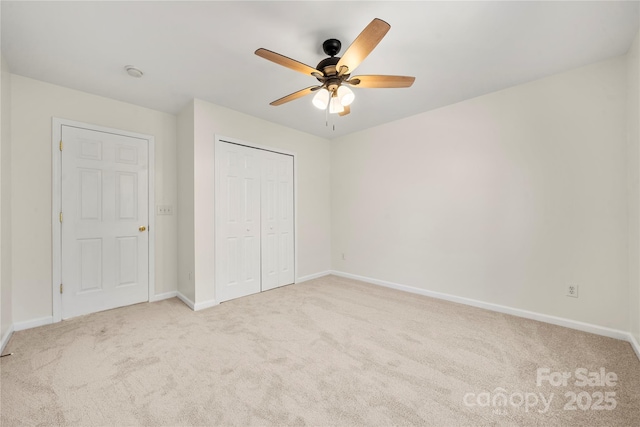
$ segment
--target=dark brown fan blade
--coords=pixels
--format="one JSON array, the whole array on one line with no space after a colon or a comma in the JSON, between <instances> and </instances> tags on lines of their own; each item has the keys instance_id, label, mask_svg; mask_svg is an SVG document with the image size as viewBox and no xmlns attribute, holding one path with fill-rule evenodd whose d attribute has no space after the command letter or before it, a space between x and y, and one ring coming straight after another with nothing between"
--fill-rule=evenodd
<instances>
[{"instance_id":1,"label":"dark brown fan blade","mask_svg":"<svg viewBox=\"0 0 640 427\"><path fill-rule=\"evenodd\" d=\"M344 111L337 114L339 114L339 116L344 116L350 113L350 106L344 106Z\"/></svg>"},{"instance_id":2,"label":"dark brown fan blade","mask_svg":"<svg viewBox=\"0 0 640 427\"><path fill-rule=\"evenodd\" d=\"M255 54L263 58L298 72L308 75L321 74L317 69L282 55L271 51L266 49L260 48L255 51Z\"/></svg>"},{"instance_id":3,"label":"dark brown fan blade","mask_svg":"<svg viewBox=\"0 0 640 427\"><path fill-rule=\"evenodd\" d=\"M322 86L311 86L288 95L270 103L270 105L274 106L278 106L283 104L294 100L304 96L316 90Z\"/></svg>"},{"instance_id":4,"label":"dark brown fan blade","mask_svg":"<svg viewBox=\"0 0 640 427\"><path fill-rule=\"evenodd\" d=\"M415 77L405 76L377 75L364 75L360 76L354 76L345 82L355 87L364 88L403 88L412 86L415 80Z\"/></svg>"},{"instance_id":5,"label":"dark brown fan blade","mask_svg":"<svg viewBox=\"0 0 640 427\"><path fill-rule=\"evenodd\" d=\"M378 44L390 29L390 25L382 20L375 18L360 34L349 47L336 65L336 69L340 70L342 66L348 67L347 73L352 73L355 69L371 52Z\"/></svg>"}]
</instances>

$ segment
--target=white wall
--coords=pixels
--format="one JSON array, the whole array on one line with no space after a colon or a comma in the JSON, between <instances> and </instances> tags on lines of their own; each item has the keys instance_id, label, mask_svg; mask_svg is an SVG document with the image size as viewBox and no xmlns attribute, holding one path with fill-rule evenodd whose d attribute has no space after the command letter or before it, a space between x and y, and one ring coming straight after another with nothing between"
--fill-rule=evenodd
<instances>
[{"instance_id":1,"label":"white wall","mask_svg":"<svg viewBox=\"0 0 640 427\"><path fill-rule=\"evenodd\" d=\"M330 270L330 145L327 140L294 130L200 100L195 100L193 105L194 113L194 205L194 251L185 248L185 253L194 253L194 260L184 263L195 267L195 302L199 304L215 300L214 263L214 139L216 134L246 141L252 143L296 152L297 172L296 207L297 211L297 278ZM181 271L180 283L185 280L186 271ZM189 165L185 162L186 175L190 174ZM191 244L187 235L184 242ZM189 111L182 114L190 115Z\"/></svg>"},{"instance_id":2,"label":"white wall","mask_svg":"<svg viewBox=\"0 0 640 427\"><path fill-rule=\"evenodd\" d=\"M52 295L51 208L52 204L51 179L52 116L129 131L153 135L155 139L156 149L155 169L156 175L155 197L158 204L171 204L175 206L177 202L176 151L176 117L168 114L15 75L11 76L12 97L12 192L13 270L13 319L15 323L48 317L52 315ZM175 215L156 217L156 256L155 261L156 295L176 290L177 274L177 219Z\"/></svg>"},{"instance_id":3,"label":"white wall","mask_svg":"<svg viewBox=\"0 0 640 427\"><path fill-rule=\"evenodd\" d=\"M627 103L628 157L629 182L628 189L629 211L629 277L630 295L629 299L630 309L630 331L640 344L640 104L640 32L636 37L627 55L627 80L628 92Z\"/></svg>"},{"instance_id":4,"label":"white wall","mask_svg":"<svg viewBox=\"0 0 640 427\"><path fill-rule=\"evenodd\" d=\"M332 268L348 273L628 331L628 311L626 115L626 57L621 57L480 97L333 140L331 154ZM565 297L565 285L572 283L580 285L579 299Z\"/></svg>"},{"instance_id":5,"label":"white wall","mask_svg":"<svg viewBox=\"0 0 640 427\"><path fill-rule=\"evenodd\" d=\"M4 339L12 326L12 268L11 243L12 239L11 226L11 111L11 76L8 65L0 54L1 69L0 90L0 123L1 129L0 136L1 140L0 149L0 269L0 343L5 342Z\"/></svg>"}]
</instances>

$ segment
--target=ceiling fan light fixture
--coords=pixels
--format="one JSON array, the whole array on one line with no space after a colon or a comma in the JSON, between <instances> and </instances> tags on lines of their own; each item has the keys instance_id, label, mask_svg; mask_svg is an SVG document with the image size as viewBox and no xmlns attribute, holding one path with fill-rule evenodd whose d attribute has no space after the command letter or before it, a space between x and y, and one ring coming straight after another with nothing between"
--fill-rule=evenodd
<instances>
[{"instance_id":1,"label":"ceiling fan light fixture","mask_svg":"<svg viewBox=\"0 0 640 427\"><path fill-rule=\"evenodd\" d=\"M323 88L323 89L318 90L317 94L314 96L312 102L315 107L322 110L325 110L329 101L330 96L329 91Z\"/></svg>"},{"instance_id":2,"label":"ceiling fan light fixture","mask_svg":"<svg viewBox=\"0 0 640 427\"><path fill-rule=\"evenodd\" d=\"M340 99L336 96L332 96L329 105L329 113L331 114L342 113L344 110L344 106L340 103Z\"/></svg>"},{"instance_id":3,"label":"ceiling fan light fixture","mask_svg":"<svg viewBox=\"0 0 640 427\"><path fill-rule=\"evenodd\" d=\"M348 106L354 101L355 97L355 96L352 90L345 86L341 85L338 89L337 92L337 96L342 106Z\"/></svg>"}]
</instances>

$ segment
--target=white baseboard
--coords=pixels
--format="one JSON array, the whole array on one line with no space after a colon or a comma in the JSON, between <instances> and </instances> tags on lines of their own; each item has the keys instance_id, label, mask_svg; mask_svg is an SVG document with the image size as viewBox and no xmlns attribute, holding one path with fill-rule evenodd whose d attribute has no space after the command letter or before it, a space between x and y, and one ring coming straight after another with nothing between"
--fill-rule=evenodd
<instances>
[{"instance_id":1,"label":"white baseboard","mask_svg":"<svg viewBox=\"0 0 640 427\"><path fill-rule=\"evenodd\" d=\"M14 331L14 325L12 324L5 333L2 337L0 343L0 354L2 354Z\"/></svg>"},{"instance_id":2,"label":"white baseboard","mask_svg":"<svg viewBox=\"0 0 640 427\"><path fill-rule=\"evenodd\" d=\"M38 318L27 321L19 322L14 323L14 331L20 331L46 325L53 324L53 316L48 316L46 317Z\"/></svg>"},{"instance_id":3,"label":"white baseboard","mask_svg":"<svg viewBox=\"0 0 640 427\"><path fill-rule=\"evenodd\" d=\"M554 316L481 301L409 286L338 271L332 271L333 275L358 280L377 285L435 298L449 301L525 318L596 334L626 341L629 341L640 358L640 352L637 343L631 341L632 337L630 333L623 331L592 324Z\"/></svg>"},{"instance_id":4,"label":"white baseboard","mask_svg":"<svg viewBox=\"0 0 640 427\"><path fill-rule=\"evenodd\" d=\"M640 360L640 344L636 339L633 334L629 333L628 334L628 340L636 354L639 360Z\"/></svg>"},{"instance_id":5,"label":"white baseboard","mask_svg":"<svg viewBox=\"0 0 640 427\"><path fill-rule=\"evenodd\" d=\"M202 310L208 308L218 305L218 303L214 300L203 301L205 302L196 303L194 306L193 310L196 311Z\"/></svg>"},{"instance_id":6,"label":"white baseboard","mask_svg":"<svg viewBox=\"0 0 640 427\"><path fill-rule=\"evenodd\" d=\"M155 302L159 301L176 297L178 292L176 291L173 291L169 292L152 296L149 298L149 302Z\"/></svg>"},{"instance_id":7,"label":"white baseboard","mask_svg":"<svg viewBox=\"0 0 640 427\"><path fill-rule=\"evenodd\" d=\"M194 311L198 311L218 305L218 303L214 300L210 300L198 303L195 303L177 290L176 295L177 297L190 308Z\"/></svg>"},{"instance_id":8,"label":"white baseboard","mask_svg":"<svg viewBox=\"0 0 640 427\"><path fill-rule=\"evenodd\" d=\"M327 270L329 271L325 271L305 276L300 277L294 282L296 283L300 283L318 278L326 276L332 274L332 270Z\"/></svg>"},{"instance_id":9,"label":"white baseboard","mask_svg":"<svg viewBox=\"0 0 640 427\"><path fill-rule=\"evenodd\" d=\"M194 309L195 305L196 304L184 295L178 291L177 290L176 295L177 297L190 308L195 311Z\"/></svg>"}]
</instances>

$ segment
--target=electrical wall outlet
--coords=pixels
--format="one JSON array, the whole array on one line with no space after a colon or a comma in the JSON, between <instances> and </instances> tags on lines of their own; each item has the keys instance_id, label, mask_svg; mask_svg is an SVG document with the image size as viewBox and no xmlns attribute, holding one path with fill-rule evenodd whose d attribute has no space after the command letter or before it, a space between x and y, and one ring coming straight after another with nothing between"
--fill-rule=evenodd
<instances>
[{"instance_id":1,"label":"electrical wall outlet","mask_svg":"<svg viewBox=\"0 0 640 427\"><path fill-rule=\"evenodd\" d=\"M566 296L571 297L578 298L578 285L570 284L571 285L567 285L566 292Z\"/></svg>"},{"instance_id":2,"label":"electrical wall outlet","mask_svg":"<svg viewBox=\"0 0 640 427\"><path fill-rule=\"evenodd\" d=\"M173 209L171 205L157 205L157 215L172 215L173 213Z\"/></svg>"}]
</instances>

